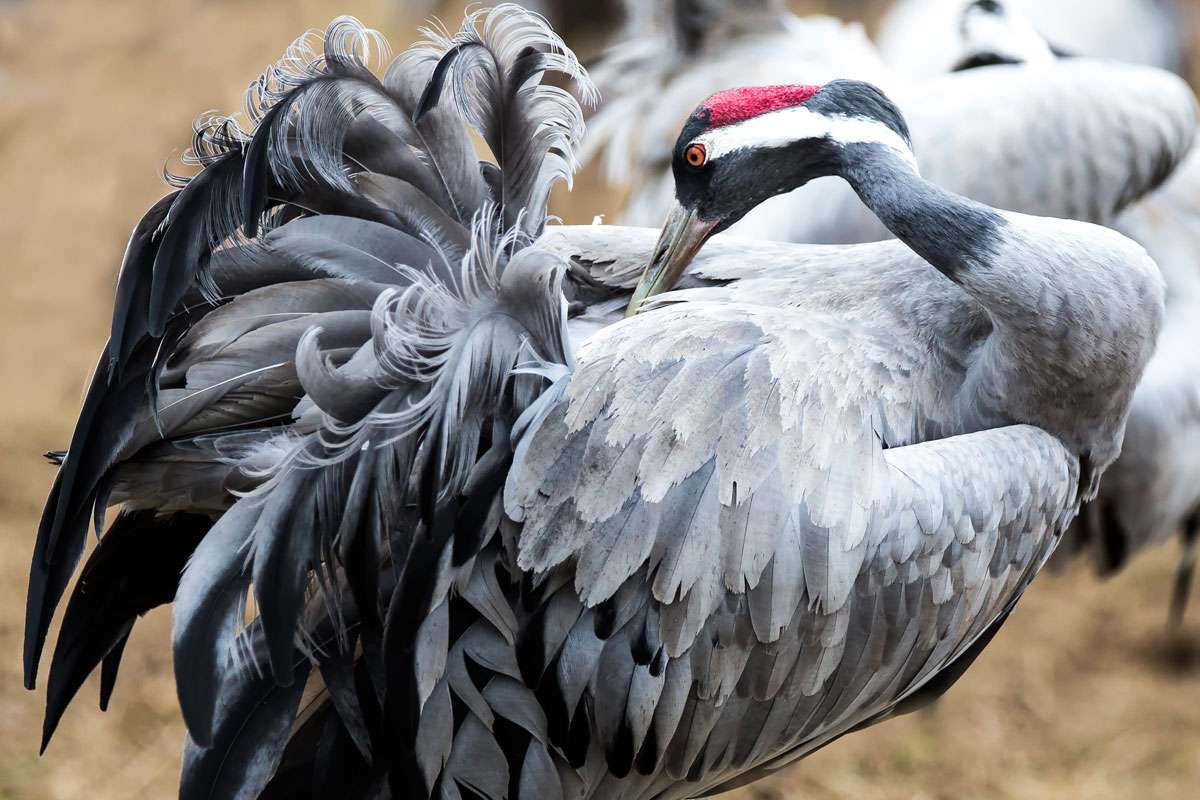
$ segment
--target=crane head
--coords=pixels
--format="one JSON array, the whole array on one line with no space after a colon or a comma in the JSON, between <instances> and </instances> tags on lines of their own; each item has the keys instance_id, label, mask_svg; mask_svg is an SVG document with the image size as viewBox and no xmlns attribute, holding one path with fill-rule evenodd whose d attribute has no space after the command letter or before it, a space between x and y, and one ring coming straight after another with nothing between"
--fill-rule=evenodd
<instances>
[{"instance_id":1,"label":"crane head","mask_svg":"<svg viewBox=\"0 0 1200 800\"><path fill-rule=\"evenodd\" d=\"M710 235L728 228L765 200L798 188L816 178L838 174L858 147L882 147L897 152L915 167L908 129L900 110L877 88L861 81L837 80L822 86L790 85L739 88L717 93L703 102L687 120L674 148L672 164L677 202L664 225L661 236L626 312L633 315L647 297L669 290Z\"/></svg>"},{"instance_id":2,"label":"crane head","mask_svg":"<svg viewBox=\"0 0 1200 800\"><path fill-rule=\"evenodd\" d=\"M1031 64L1038 65L1052 63L1056 57L1056 52L1038 32L1031 21L1017 9L1007 7L1002 0L973 0L964 9L960 22L960 34L964 51L951 71L963 71L979 67L1001 64Z\"/></svg>"}]
</instances>

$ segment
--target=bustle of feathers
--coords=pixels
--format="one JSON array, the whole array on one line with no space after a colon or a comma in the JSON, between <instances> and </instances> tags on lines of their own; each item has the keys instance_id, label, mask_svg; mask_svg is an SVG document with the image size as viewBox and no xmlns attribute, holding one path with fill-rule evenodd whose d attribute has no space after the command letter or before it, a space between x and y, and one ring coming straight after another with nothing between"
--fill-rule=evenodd
<instances>
[{"instance_id":1,"label":"bustle of feathers","mask_svg":"<svg viewBox=\"0 0 1200 800\"><path fill-rule=\"evenodd\" d=\"M82 554L90 518L120 500L139 537L170 536L175 507L204 508L216 523L169 554L188 566L149 597L119 597L135 576L119 574L124 560L102 555L123 544L106 534L95 551L119 601L98 635L70 616L53 660L48 734L88 672L101 663L113 679L121 648L137 615L174 597L174 644L178 692L188 731L181 797L257 796L277 771L289 730L307 730L302 692L312 663L320 671L340 723L329 723L331 747L346 743L370 768L354 779L400 787L436 781L416 758L416 709L435 693L414 663L429 657L427 626L413 626L449 603L446 574L467 581L486 541L473 538L497 512L501 479L511 458L511 435L544 411L546 390L571 371L562 292L563 259L530 246L544 228L552 184L570 179L584 126L576 96L541 80L548 71L565 76L586 103L596 98L587 73L543 19L512 4L471 12L457 32L436 28L376 76L388 50L380 35L347 16L300 38L250 86L243 117L202 116L184 162L203 168L194 177L167 176L177 190L152 208L131 239L119 281L112 334L44 514L33 561L26 633L26 682L32 689L48 624ZM486 142L494 161L478 161L468 130ZM84 609L80 583L71 602Z\"/></svg>"}]
</instances>

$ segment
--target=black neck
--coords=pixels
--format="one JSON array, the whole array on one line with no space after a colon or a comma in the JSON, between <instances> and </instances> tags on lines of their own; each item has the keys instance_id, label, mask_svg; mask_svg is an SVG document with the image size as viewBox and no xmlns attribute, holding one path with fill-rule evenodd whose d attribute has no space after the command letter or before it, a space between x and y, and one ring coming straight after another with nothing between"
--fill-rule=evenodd
<instances>
[{"instance_id":1,"label":"black neck","mask_svg":"<svg viewBox=\"0 0 1200 800\"><path fill-rule=\"evenodd\" d=\"M998 229L1006 223L993 209L950 192L923 179L903 156L888 147L872 143L850 144L843 150L842 177L850 183L864 203L893 234L940 271L956 281L960 271L969 269L993 252Z\"/></svg>"}]
</instances>

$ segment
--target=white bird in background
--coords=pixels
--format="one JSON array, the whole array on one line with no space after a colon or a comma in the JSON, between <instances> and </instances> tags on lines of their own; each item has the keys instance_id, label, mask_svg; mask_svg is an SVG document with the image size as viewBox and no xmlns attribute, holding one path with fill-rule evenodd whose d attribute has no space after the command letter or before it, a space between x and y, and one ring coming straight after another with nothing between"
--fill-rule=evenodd
<instances>
[{"instance_id":1,"label":"white bird in background","mask_svg":"<svg viewBox=\"0 0 1200 800\"><path fill-rule=\"evenodd\" d=\"M1063 52L1154 66L1178 72L1184 68L1188 49L1189 30L1181 2L1177 0L1006 0L1005 5L1027 17L1036 31L1055 48ZM914 78L932 77L950 70L960 43L959 22L964 0L896 0L880 23L876 37L883 58L901 74Z\"/></svg>"},{"instance_id":2,"label":"white bird in background","mask_svg":"<svg viewBox=\"0 0 1200 800\"><path fill-rule=\"evenodd\" d=\"M1192 581L1200 535L1200 431L1200 307L1200 152L1194 149L1163 186L1119 215L1112 226L1145 246L1157 262L1167 282L1165 326L1155 354L1135 395L1120 459L1108 470L1096 500L1085 507L1061 553L1064 557L1088 549L1100 574L1111 574L1125 566L1135 554L1179 534L1184 542L1171 602L1171 620L1181 621ZM981 0L969 6L964 19L962 64L1028 63L1055 69L1055 61L1045 59L1050 48L1037 46L1031 22L1018 11L996 0Z\"/></svg>"},{"instance_id":3,"label":"white bird in background","mask_svg":"<svg viewBox=\"0 0 1200 800\"><path fill-rule=\"evenodd\" d=\"M542 22L511 5L473 14L454 36L432 35L376 79L364 61L380 42L352 19L331 24L319 54L303 39L250 90L252 132L219 118L200 124L192 154L204 170L154 206L134 232L119 281L113 331L46 507L31 570L25 678L32 687L51 617L83 552L90 520L121 505L70 596L50 670L46 736L89 672L101 665L104 703L137 614L173 600L175 678L188 731L182 797L684 798L711 794L774 770L852 731L915 707L945 691L995 633L1117 453L1131 394L1153 347L1162 311L1162 279L1142 248L1106 228L994 210L920 178L902 113L878 88L855 81L745 89L711 96L689 118L672 153L677 205L652 251L654 232L603 226L555 229L541 238L550 184L569 173L583 124L574 98L540 81L547 70L589 85L573 56ZM827 175L845 180L899 240L844 248L708 239L768 197ZM1167 173L1195 128L1191 95L1179 94L1173 135L1147 138L1144 156ZM650 310L595 331L590 310L644 300L672 286L703 245L685 289L650 301ZM1143 128L1165 125L1166 108L1144 104L1126 111ZM463 122L485 140L496 162L478 162ZM1146 174L1128 173L1126 192L1138 193ZM640 283L635 267L655 253Z\"/></svg>"},{"instance_id":4,"label":"white bird in background","mask_svg":"<svg viewBox=\"0 0 1200 800\"><path fill-rule=\"evenodd\" d=\"M1027 66L1035 66L1053 63L1060 56L1026 16L1009 8L998 0L967 0L961 11L959 27L961 54L953 63L952 71L962 71L979 67L1003 64L1021 64Z\"/></svg>"}]
</instances>

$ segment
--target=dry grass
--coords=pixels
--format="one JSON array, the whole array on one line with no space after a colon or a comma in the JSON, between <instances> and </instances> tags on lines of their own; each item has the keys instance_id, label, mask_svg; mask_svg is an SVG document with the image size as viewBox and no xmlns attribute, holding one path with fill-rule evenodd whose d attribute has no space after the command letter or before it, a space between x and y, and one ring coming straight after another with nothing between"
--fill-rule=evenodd
<instances>
[{"instance_id":1,"label":"dry grass","mask_svg":"<svg viewBox=\"0 0 1200 800\"><path fill-rule=\"evenodd\" d=\"M383 0L237 2L229 0L151 2L51 0L16 5L0 2L0 239L4 247L5 290L0 296L0 373L4 424L0 428L0 545L0 729L0 798L169 797L174 792L182 733L171 683L166 612L151 614L132 637L110 714L95 710L95 681L86 686L44 759L36 754L43 696L20 690L20 636L26 572L37 515L53 474L38 454L66 443L89 368L104 339L114 274L130 226L162 190L157 172L166 158L186 144L189 121L199 109L236 107L243 85L298 32L348 10L384 30L398 47L413 39L412 28ZM1200 608L1182 637L1172 643L1162 629L1172 552L1146 559L1117 580L1102 586L1080 571L1040 581L1000 636L956 689L935 709L851 737L742 796L781 798L1194 798L1200 783ZM587 194L574 200L568 213L584 220L607 207L603 195Z\"/></svg>"}]
</instances>

